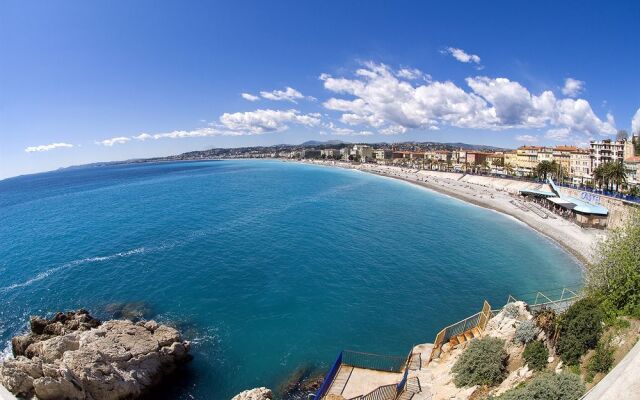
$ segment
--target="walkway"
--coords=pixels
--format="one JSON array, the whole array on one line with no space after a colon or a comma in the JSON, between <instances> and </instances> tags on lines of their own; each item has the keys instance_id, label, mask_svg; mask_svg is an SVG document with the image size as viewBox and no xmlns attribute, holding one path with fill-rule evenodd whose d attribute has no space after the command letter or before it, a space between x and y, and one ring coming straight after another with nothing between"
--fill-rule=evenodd
<instances>
[{"instance_id":1,"label":"walkway","mask_svg":"<svg viewBox=\"0 0 640 400\"><path fill-rule=\"evenodd\" d=\"M638 342L619 364L612 370L590 391L583 397L583 400L635 400L640 399L640 342Z\"/></svg>"}]
</instances>

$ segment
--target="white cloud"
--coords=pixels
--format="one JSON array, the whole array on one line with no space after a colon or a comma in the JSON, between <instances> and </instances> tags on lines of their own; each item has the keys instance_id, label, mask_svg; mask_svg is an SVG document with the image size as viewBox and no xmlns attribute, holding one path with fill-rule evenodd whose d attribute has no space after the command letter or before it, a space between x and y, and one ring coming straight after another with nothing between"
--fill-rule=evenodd
<instances>
[{"instance_id":1,"label":"white cloud","mask_svg":"<svg viewBox=\"0 0 640 400\"><path fill-rule=\"evenodd\" d=\"M516 140L519 141L531 143L535 142L539 139L535 136L529 135L520 135L515 137Z\"/></svg>"},{"instance_id":2,"label":"white cloud","mask_svg":"<svg viewBox=\"0 0 640 400\"><path fill-rule=\"evenodd\" d=\"M479 65L482 59L478 55L470 54L459 48L448 47L444 52L449 54L453 56L457 60L464 63L474 63Z\"/></svg>"},{"instance_id":3,"label":"white cloud","mask_svg":"<svg viewBox=\"0 0 640 400\"><path fill-rule=\"evenodd\" d=\"M265 91L261 91L260 94L263 98L270 100L277 101L288 101L296 104L296 100L305 98L305 96L297 90L290 87L286 87L284 91L282 90L276 90L269 92Z\"/></svg>"},{"instance_id":4,"label":"white cloud","mask_svg":"<svg viewBox=\"0 0 640 400\"><path fill-rule=\"evenodd\" d=\"M337 126L332 122L330 122L322 125L330 131L332 135L343 136L369 136L374 134L371 130L356 130L346 127L341 127ZM325 135L328 133L322 130L321 134Z\"/></svg>"},{"instance_id":5,"label":"white cloud","mask_svg":"<svg viewBox=\"0 0 640 400\"><path fill-rule=\"evenodd\" d=\"M499 130L517 128L567 128L573 133L590 136L615 134L615 124L611 115L604 121L598 118L587 101L582 99L557 99L551 90L535 95L519 83L505 78L491 78L484 76L466 78L468 91L449 81L428 81L419 85L401 78L386 65L367 62L364 67L357 70L354 78L335 78L327 73L320 76L325 88L331 92L348 96L348 98L330 98L322 104L325 108L340 113L340 121L349 125L363 125L375 128L382 132L399 132L410 129L436 129L442 125L466 128Z\"/></svg>"},{"instance_id":6,"label":"white cloud","mask_svg":"<svg viewBox=\"0 0 640 400\"><path fill-rule=\"evenodd\" d=\"M565 79L565 83L562 89L562 93L566 96L571 97L577 97L584 89L585 82L583 81L577 80L570 77Z\"/></svg>"},{"instance_id":7,"label":"white cloud","mask_svg":"<svg viewBox=\"0 0 640 400\"><path fill-rule=\"evenodd\" d=\"M415 80L423 78L427 77L425 78L429 79L431 77L426 75L423 72L418 69L414 68L402 68L395 74L400 78L411 80Z\"/></svg>"},{"instance_id":8,"label":"white cloud","mask_svg":"<svg viewBox=\"0 0 640 400\"><path fill-rule=\"evenodd\" d=\"M111 147L115 144L123 144L130 141L132 139L128 137L124 137L120 136L122 137L116 137L95 142L96 144L104 146Z\"/></svg>"},{"instance_id":9,"label":"white cloud","mask_svg":"<svg viewBox=\"0 0 640 400\"><path fill-rule=\"evenodd\" d=\"M41 152L48 151L59 148L71 148L75 146L73 145L68 143L58 142L57 143L53 143L45 145L33 146L32 146L25 148L25 152Z\"/></svg>"},{"instance_id":10,"label":"white cloud","mask_svg":"<svg viewBox=\"0 0 640 400\"><path fill-rule=\"evenodd\" d=\"M552 129L548 130L545 134L545 138L546 138L557 141L566 141L569 137L571 133L571 130L567 128L555 128L557 129Z\"/></svg>"},{"instance_id":11,"label":"white cloud","mask_svg":"<svg viewBox=\"0 0 640 400\"><path fill-rule=\"evenodd\" d=\"M152 139L159 139L168 138L172 139L187 138L203 137L220 136L238 136L243 134L239 132L235 132L228 130L223 130L211 127L204 127L191 130L178 130L162 133L154 134Z\"/></svg>"},{"instance_id":12,"label":"white cloud","mask_svg":"<svg viewBox=\"0 0 640 400\"><path fill-rule=\"evenodd\" d=\"M254 95L249 93L241 93L241 96L246 100L253 102L259 100L259 96Z\"/></svg>"},{"instance_id":13,"label":"white cloud","mask_svg":"<svg viewBox=\"0 0 640 400\"><path fill-rule=\"evenodd\" d=\"M640 108L639 108L634 115L632 119L631 128L632 134L639 135L640 135Z\"/></svg>"},{"instance_id":14,"label":"white cloud","mask_svg":"<svg viewBox=\"0 0 640 400\"><path fill-rule=\"evenodd\" d=\"M154 138L153 137L152 135L146 133L142 133L136 136L132 136L134 137L132 138L140 141L144 141L150 139Z\"/></svg>"},{"instance_id":15,"label":"white cloud","mask_svg":"<svg viewBox=\"0 0 640 400\"><path fill-rule=\"evenodd\" d=\"M288 123L292 123L307 126L317 126L320 122L320 114L315 113L307 114L302 114L297 110L292 109L284 111L282 110L260 109L248 112L224 113L220 118L220 122L227 128L234 131L242 132L246 134L258 134L288 130Z\"/></svg>"}]
</instances>

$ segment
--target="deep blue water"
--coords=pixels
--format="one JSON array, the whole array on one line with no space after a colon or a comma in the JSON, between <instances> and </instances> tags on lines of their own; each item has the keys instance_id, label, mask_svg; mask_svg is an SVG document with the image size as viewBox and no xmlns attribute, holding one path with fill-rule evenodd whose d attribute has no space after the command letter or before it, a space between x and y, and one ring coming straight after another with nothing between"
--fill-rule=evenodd
<instances>
[{"instance_id":1,"label":"deep blue water","mask_svg":"<svg viewBox=\"0 0 640 400\"><path fill-rule=\"evenodd\" d=\"M194 359L177 390L167 393L167 398L226 399L241 390L258 386L276 387L296 368L308 362L327 367L342 348L405 356L413 344L432 341L438 329L478 311L486 297L495 307L504 304L508 294L556 287L581 281L580 266L553 243L505 216L398 181L353 171L272 161L223 161L215 162L149 164L82 168L0 180L0 340L3 348L12 336L25 330L29 315L84 307L101 316L108 316L111 303L145 303L152 318L178 325L193 342Z\"/></svg>"}]
</instances>

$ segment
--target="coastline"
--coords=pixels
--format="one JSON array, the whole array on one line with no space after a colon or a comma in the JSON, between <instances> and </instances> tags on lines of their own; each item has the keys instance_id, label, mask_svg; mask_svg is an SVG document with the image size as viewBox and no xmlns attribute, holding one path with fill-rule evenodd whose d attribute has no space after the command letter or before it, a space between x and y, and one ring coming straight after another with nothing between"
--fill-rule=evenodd
<instances>
[{"instance_id":1,"label":"coastline","mask_svg":"<svg viewBox=\"0 0 640 400\"><path fill-rule=\"evenodd\" d=\"M510 203L518 188L498 189L465 181L458 181L463 174L434 171L421 171L393 166L362 164L352 164L335 161L295 161L302 164L322 166L355 170L380 176L400 180L456 199L476 206L495 211L519 221L559 246L575 258L584 268L594 261L593 250L605 235L604 231L593 229L582 228L577 225L558 216L554 219L543 219L530 211L526 212ZM500 178L489 178L493 180L503 180L509 183L521 183L517 181L510 181Z\"/></svg>"}]
</instances>

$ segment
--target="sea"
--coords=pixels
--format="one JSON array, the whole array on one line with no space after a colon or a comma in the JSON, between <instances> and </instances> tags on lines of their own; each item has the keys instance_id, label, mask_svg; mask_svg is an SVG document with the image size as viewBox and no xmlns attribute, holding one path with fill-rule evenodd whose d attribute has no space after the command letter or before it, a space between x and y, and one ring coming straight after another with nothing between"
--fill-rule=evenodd
<instances>
[{"instance_id":1,"label":"sea","mask_svg":"<svg viewBox=\"0 0 640 400\"><path fill-rule=\"evenodd\" d=\"M0 350L8 358L11 337L26 332L30 315L50 316L57 311L84 308L100 318L152 319L178 327L192 345L193 359L154 398L179 399L229 399L242 390L262 386L276 390L294 374L312 370L320 373L328 368L342 349L405 357L414 344L432 342L439 329L480 311L485 299L496 309L504 305L508 296L578 284L582 279L581 265L555 243L512 218L405 182L352 170L279 161L255 160L147 163L79 167L0 180Z\"/></svg>"}]
</instances>

